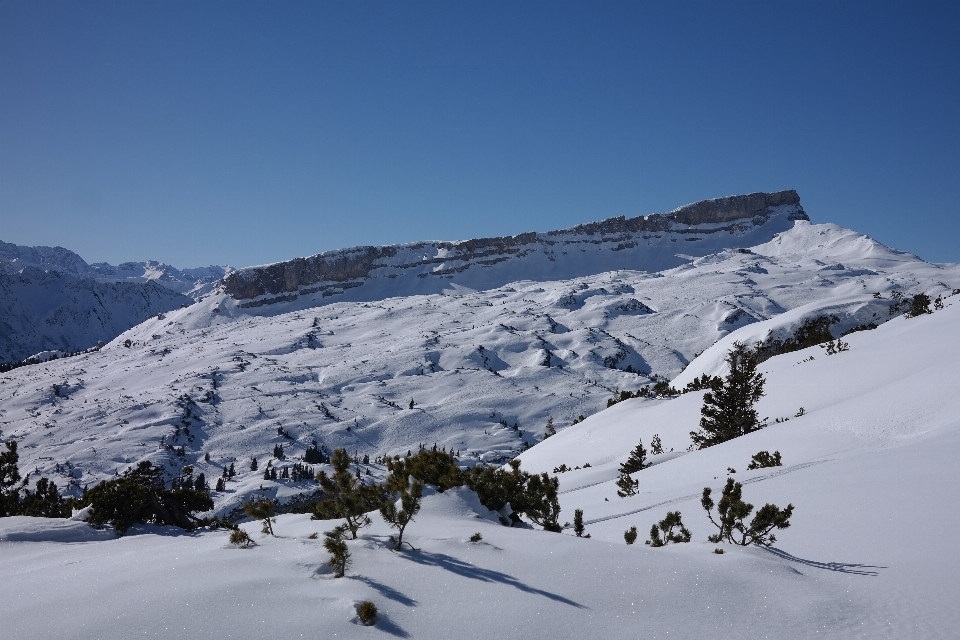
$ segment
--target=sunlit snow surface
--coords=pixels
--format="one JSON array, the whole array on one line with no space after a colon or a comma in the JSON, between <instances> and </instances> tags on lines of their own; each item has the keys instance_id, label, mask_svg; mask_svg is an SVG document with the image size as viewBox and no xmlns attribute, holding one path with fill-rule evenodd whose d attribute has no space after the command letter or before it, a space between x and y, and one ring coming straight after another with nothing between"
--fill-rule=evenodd
<instances>
[{"instance_id":1,"label":"sunlit snow surface","mask_svg":"<svg viewBox=\"0 0 960 640\"><path fill-rule=\"evenodd\" d=\"M636 441L658 433L674 454L683 452L699 415L700 393L665 401L630 400L595 415L522 454L530 471L591 462L591 468L561 474L562 520L572 520L573 508L584 509L591 539L501 526L465 489L430 495L405 537L420 550L397 553L387 548L389 531L380 520L349 545L354 560L346 578L334 580L325 566L321 540L307 537L332 525L292 514L278 518L276 538L263 537L256 522L244 525L259 544L248 550L230 548L225 532L188 533L145 526L120 539L103 539L80 523L23 518L0 519L0 609L5 638L355 638L368 637L451 638L954 638L959 623L960 559L951 533L959 526L954 493L960 479L960 397L955 392L960 373L960 297L951 296L945 309L916 319L897 318L876 330L849 335L850 350L829 356L820 347L777 357L761 365L768 384L759 412L772 418L794 416L802 405L806 414L707 450L659 457L656 465L637 474L642 492L633 498L618 499L613 482L617 465ZM713 530L698 503L703 486L720 489L731 466L748 502L796 505L795 516L772 550L723 546L722 556L704 539ZM695 540L654 550L641 544L650 526L671 510L680 510ZM780 450L784 467L747 472L746 463L759 450ZM372 599L383 615L374 628L358 625L354 605ZM621 533L633 524L641 533L637 545L625 546ZM484 535L480 544L467 541L475 531Z\"/></svg>"},{"instance_id":2,"label":"sunlit snow surface","mask_svg":"<svg viewBox=\"0 0 960 640\"><path fill-rule=\"evenodd\" d=\"M489 291L395 298L373 303L341 303L265 317L235 311L232 318L212 311L230 303L222 294L134 327L97 353L22 368L0 375L0 438L20 440L22 468L40 470L74 493L145 458L173 472L190 463L212 483L232 461L239 475L214 497L220 512L236 506L250 491L278 498L316 486L262 480L262 466L279 442L291 459L300 456L313 439L331 449L342 446L359 455L401 454L422 444L459 451L464 461L502 462L541 438L550 415L561 432L579 416L597 413L618 388L636 389L650 382L649 373L674 378L697 354L738 329L753 338L797 325L804 316L830 312L844 318L840 328L889 318L890 291L942 293L960 285L958 267L930 264L833 225L801 223L750 253L727 250L662 273L620 271L558 282L521 282ZM250 456L259 458L260 471L249 471ZM370 465L375 478L383 469Z\"/></svg>"}]
</instances>

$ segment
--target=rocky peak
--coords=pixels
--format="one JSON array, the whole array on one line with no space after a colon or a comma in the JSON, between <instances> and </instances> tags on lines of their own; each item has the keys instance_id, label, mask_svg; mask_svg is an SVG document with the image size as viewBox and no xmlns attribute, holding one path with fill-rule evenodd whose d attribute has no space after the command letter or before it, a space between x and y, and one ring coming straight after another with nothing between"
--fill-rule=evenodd
<instances>
[{"instance_id":1,"label":"rocky peak","mask_svg":"<svg viewBox=\"0 0 960 640\"><path fill-rule=\"evenodd\" d=\"M708 200L686 205L671 212L630 218L617 217L545 233L529 232L511 236L482 238L453 242L423 242L401 245L353 247L263 266L237 270L223 277L222 290L240 306L247 308L292 301L301 296L312 296L314 305L343 301L375 300L398 295L441 292L453 284L479 289L491 288L522 279L557 279L574 277L618 269L659 270L674 267L693 257L734 246L750 246L768 241L775 233L791 228L795 219L810 220L800 205L797 191L790 190L772 193L755 193Z\"/></svg>"}]
</instances>

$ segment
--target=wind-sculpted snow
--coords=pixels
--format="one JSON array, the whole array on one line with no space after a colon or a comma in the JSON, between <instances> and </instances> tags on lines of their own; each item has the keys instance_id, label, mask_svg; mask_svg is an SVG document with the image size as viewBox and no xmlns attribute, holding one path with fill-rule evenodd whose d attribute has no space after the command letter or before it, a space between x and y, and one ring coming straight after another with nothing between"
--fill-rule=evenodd
<instances>
[{"instance_id":1,"label":"wind-sculpted snow","mask_svg":"<svg viewBox=\"0 0 960 640\"><path fill-rule=\"evenodd\" d=\"M340 521L312 521L309 515L280 514L272 536L260 534L260 522L247 520L239 524L255 541L247 550L228 545L228 532L138 525L122 538L66 520L17 517L0 519L0 608L4 637L81 639L150 636L189 638L349 638L373 636L444 640L452 636L547 640L559 638L838 638L953 639L960 624L960 559L952 534L960 525L955 495L960 476L960 398L954 391L960 371L960 295L949 295L943 308L917 318L898 317L874 330L849 335L850 350L826 357L818 346L762 362L767 394L757 407L772 418L793 416L802 405L807 413L702 451L685 452L688 431L696 425L702 393L691 393L672 400L626 400L543 442L521 455L523 469L551 472L559 464L592 466L560 473L561 524L582 508L589 539L538 530L537 526L503 527L469 489L426 490L422 508L403 536L416 550L393 551L395 533L374 510L371 525L346 543L353 558L344 578L333 578L322 536ZM743 498L758 508L767 503L796 507L771 549L707 541L716 530L699 504L704 486L719 492L728 475L743 484ZM637 473L639 494L624 499L616 495L617 467L641 438L647 447L656 432L674 452L652 456L653 466ZM676 510L693 535L690 543L653 548L642 543L652 525ZM746 463L760 450L781 452L784 466L748 471ZM370 600L380 613L371 629L358 624L357 604ZM75 400L105 397L91 387L60 389ZM196 379L196 386L224 394L230 377L224 376L215 390ZM128 394L141 371L129 360ZM622 534L633 525L640 535L629 547ZM231 336L210 331L204 340L228 342ZM208 415L205 404L182 403L194 413ZM264 349L276 344L273 335L263 331ZM764 263L769 276L779 272L771 263Z\"/></svg>"},{"instance_id":2,"label":"wind-sculpted snow","mask_svg":"<svg viewBox=\"0 0 960 640\"><path fill-rule=\"evenodd\" d=\"M453 289L444 294L397 297L375 302L339 302L264 316L261 308L245 309L223 293L147 321L122 334L99 352L19 369L0 376L0 438L21 440L22 463L78 490L144 459L166 465L171 473L190 463L212 483L232 461L239 475L214 497L219 509L228 510L251 491L281 497L317 488L312 484L262 480L263 465L279 443L292 463L314 439L329 449L344 447L362 457L404 453L421 445L458 451L464 461L503 462L542 438L549 417L561 431L579 417L598 413L618 389L632 389L677 376L696 355L731 333L768 323L786 329L808 316L828 311L843 318L836 330L889 319L890 291L942 293L960 285L958 268L929 264L839 227L798 221L795 228L752 250L723 250L660 273L621 270L568 280L545 282L523 281L484 291ZM258 457L261 469L250 472L250 456Z\"/></svg>"}]
</instances>

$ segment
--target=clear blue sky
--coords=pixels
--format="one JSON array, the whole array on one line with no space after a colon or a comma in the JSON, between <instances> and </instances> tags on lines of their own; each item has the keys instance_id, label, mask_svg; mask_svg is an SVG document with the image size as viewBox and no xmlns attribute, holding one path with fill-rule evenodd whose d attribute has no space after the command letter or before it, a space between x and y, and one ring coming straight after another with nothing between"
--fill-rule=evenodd
<instances>
[{"instance_id":1,"label":"clear blue sky","mask_svg":"<svg viewBox=\"0 0 960 640\"><path fill-rule=\"evenodd\" d=\"M30 245L63 245L91 262L157 259L180 266L261 264L345 246L498 235L557 228L612 216L662 212L699 199L739 193L796 188L814 222L837 222L931 261L960 261L960 2L798 2L304 2L27 2L0 0L0 240Z\"/></svg>"}]
</instances>

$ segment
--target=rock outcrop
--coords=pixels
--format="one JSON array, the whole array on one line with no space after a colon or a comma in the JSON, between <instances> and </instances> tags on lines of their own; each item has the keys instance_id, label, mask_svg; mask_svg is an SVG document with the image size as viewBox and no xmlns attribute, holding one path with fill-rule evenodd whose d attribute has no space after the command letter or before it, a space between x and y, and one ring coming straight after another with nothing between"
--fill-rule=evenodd
<instances>
[{"instance_id":1,"label":"rock outcrop","mask_svg":"<svg viewBox=\"0 0 960 640\"><path fill-rule=\"evenodd\" d=\"M490 288L528 277L551 279L575 277L612 269L658 270L683 264L686 255L702 255L725 247L765 241L772 234L790 227L795 220L808 220L795 190L772 193L758 193L726 197L689 204L668 213L628 218L622 216L544 233L529 232L512 236L483 238L454 242L427 242L377 247L369 246L330 251L308 257L231 272L223 280L223 292L247 308L296 300L300 296L318 294L329 302L437 292L450 285L446 280L471 288ZM751 233L776 217L782 223L759 234ZM390 286L370 286L373 280L391 280ZM599 260L595 253L598 248L605 254Z\"/></svg>"}]
</instances>

